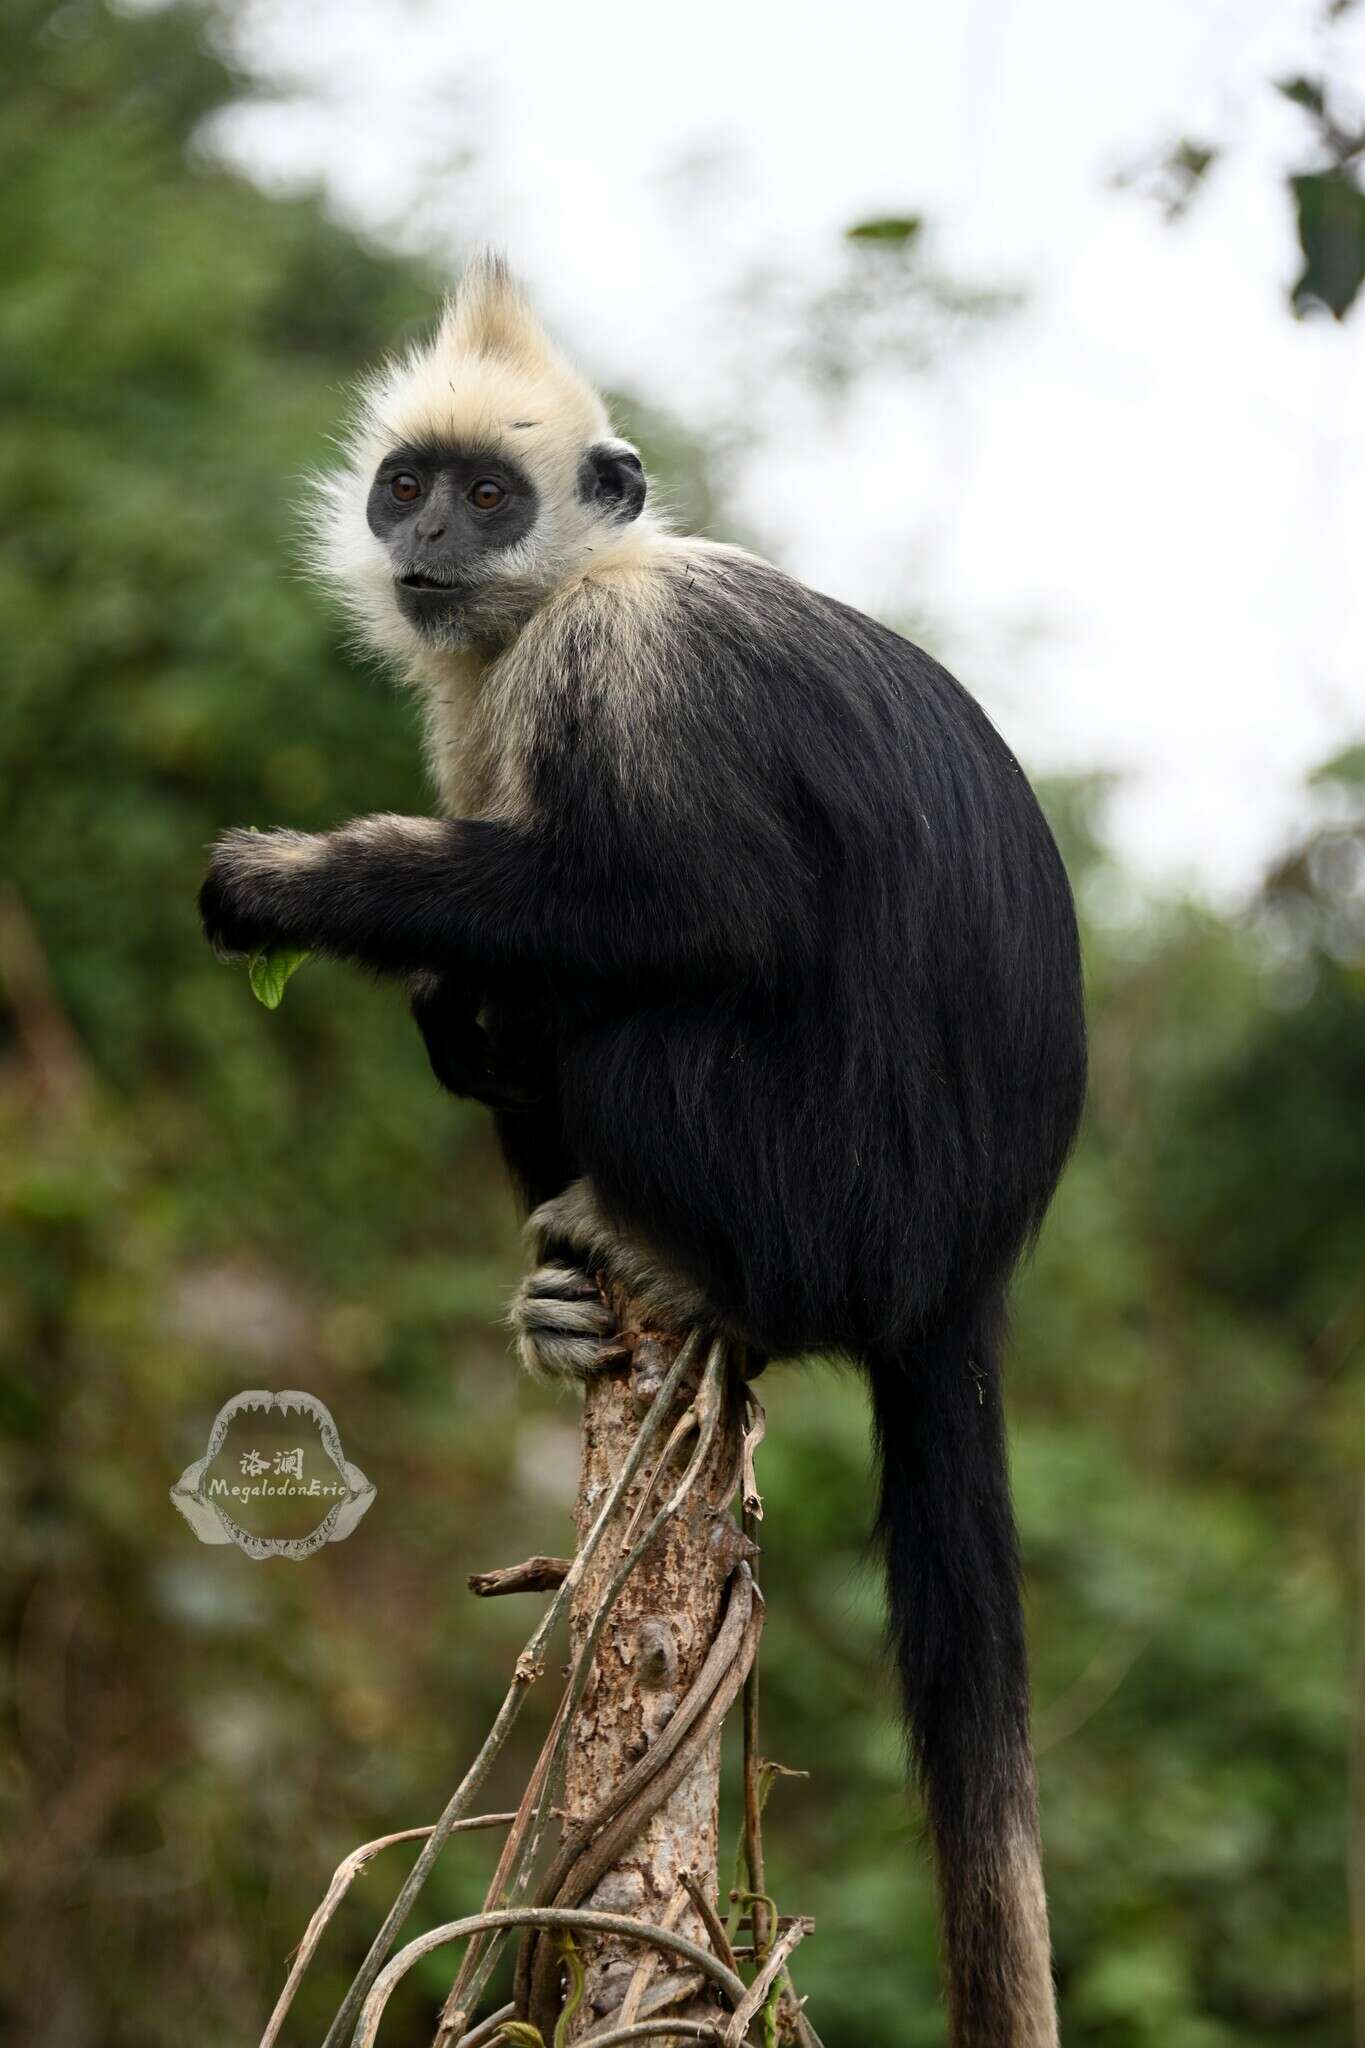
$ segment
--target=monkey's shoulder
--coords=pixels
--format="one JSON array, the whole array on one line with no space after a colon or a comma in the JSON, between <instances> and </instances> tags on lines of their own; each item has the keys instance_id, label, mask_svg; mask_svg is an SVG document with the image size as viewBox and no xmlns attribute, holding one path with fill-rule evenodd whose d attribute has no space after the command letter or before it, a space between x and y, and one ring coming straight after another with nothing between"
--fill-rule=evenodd
<instances>
[{"instance_id":1,"label":"monkey's shoulder","mask_svg":"<svg viewBox=\"0 0 1365 2048\"><path fill-rule=\"evenodd\" d=\"M797 679L805 696L823 679L836 697L869 688L904 700L936 698L971 701L963 686L927 652L899 632L842 601L817 590L762 557L731 544L694 537L661 536L623 572L585 579L579 616L609 638L673 667L684 649L691 672L720 665L756 679L766 690L784 675Z\"/></svg>"},{"instance_id":2,"label":"monkey's shoulder","mask_svg":"<svg viewBox=\"0 0 1365 2048\"><path fill-rule=\"evenodd\" d=\"M1019 772L1012 755L976 701L934 658L899 633L741 548L702 539L654 535L561 590L522 637L521 654L544 680L527 692L572 713L580 745L595 737L627 759L645 747L656 762L663 745L716 758L744 756L755 775L822 759L830 772L841 762L851 775L913 782L950 756L955 774L991 780Z\"/></svg>"},{"instance_id":3,"label":"monkey's shoulder","mask_svg":"<svg viewBox=\"0 0 1365 2048\"><path fill-rule=\"evenodd\" d=\"M720 674L767 689L784 673L809 682L821 673L844 685L862 672L911 675L930 659L905 639L851 608L821 594L757 555L727 543L655 533L606 557L558 592L523 636L524 651L533 659L588 675L595 669L679 681Z\"/></svg>"}]
</instances>

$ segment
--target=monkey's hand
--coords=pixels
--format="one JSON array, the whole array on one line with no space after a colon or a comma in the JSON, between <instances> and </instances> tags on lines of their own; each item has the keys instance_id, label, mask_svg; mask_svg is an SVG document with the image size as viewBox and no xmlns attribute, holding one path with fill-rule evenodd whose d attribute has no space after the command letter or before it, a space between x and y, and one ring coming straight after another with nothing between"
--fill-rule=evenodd
<instances>
[{"instance_id":1,"label":"monkey's hand","mask_svg":"<svg viewBox=\"0 0 1365 2048\"><path fill-rule=\"evenodd\" d=\"M240 829L225 833L213 846L208 871L199 895L199 908L206 937L219 953L227 956L251 953L261 947L284 942L307 948L312 936L300 927L300 912L307 908L301 885L306 875L316 875L326 860L330 836L281 830L263 833Z\"/></svg>"},{"instance_id":2,"label":"monkey's hand","mask_svg":"<svg viewBox=\"0 0 1365 2048\"><path fill-rule=\"evenodd\" d=\"M229 831L215 844L199 901L206 934L222 954L250 952L263 945L286 944L360 962L382 972L413 972L434 964L433 945L447 934L449 920L442 910L449 892L452 825L445 821L383 814L357 820L329 833Z\"/></svg>"},{"instance_id":3,"label":"monkey's hand","mask_svg":"<svg viewBox=\"0 0 1365 2048\"><path fill-rule=\"evenodd\" d=\"M220 953L234 956L281 943L395 969L355 927L356 912L399 935L415 906L438 895L441 878L400 865L444 843L446 828L438 821L384 816L357 821L330 834L234 830L215 844L199 901L206 936ZM409 978L412 1008L437 1079L449 1090L506 1111L529 1107L545 1097L545 1078L533 1061L492 1042L477 1020L481 996L468 974L421 970Z\"/></svg>"},{"instance_id":4,"label":"monkey's hand","mask_svg":"<svg viewBox=\"0 0 1365 2048\"><path fill-rule=\"evenodd\" d=\"M438 974L416 976L410 987L411 1010L423 1039L434 1075L446 1090L504 1111L530 1108L545 1098L545 1091L531 1071L499 1051L478 1020L479 996L464 979Z\"/></svg>"}]
</instances>

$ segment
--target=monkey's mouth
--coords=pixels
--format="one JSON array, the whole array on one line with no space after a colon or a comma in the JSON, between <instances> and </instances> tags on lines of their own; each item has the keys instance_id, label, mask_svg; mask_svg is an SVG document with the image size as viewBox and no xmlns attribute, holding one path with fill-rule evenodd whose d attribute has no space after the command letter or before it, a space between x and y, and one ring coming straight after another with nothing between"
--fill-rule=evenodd
<instances>
[{"instance_id":1,"label":"monkey's mouth","mask_svg":"<svg viewBox=\"0 0 1365 2048\"><path fill-rule=\"evenodd\" d=\"M411 628L447 644L465 637L467 612L471 594L467 586L416 570L409 570L395 576L394 589L398 610Z\"/></svg>"}]
</instances>

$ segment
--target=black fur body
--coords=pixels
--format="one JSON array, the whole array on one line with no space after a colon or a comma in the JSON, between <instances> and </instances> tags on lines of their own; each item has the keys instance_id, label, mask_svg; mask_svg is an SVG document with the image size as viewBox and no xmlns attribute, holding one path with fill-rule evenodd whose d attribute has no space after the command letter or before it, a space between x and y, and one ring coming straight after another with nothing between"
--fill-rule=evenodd
<instances>
[{"instance_id":1,"label":"black fur body","mask_svg":"<svg viewBox=\"0 0 1365 2048\"><path fill-rule=\"evenodd\" d=\"M1060 857L1023 773L978 706L936 662L896 634L754 561L722 555L671 570L673 607L658 621L687 689L650 707L649 748L669 763L642 802L628 788L614 725L594 723L594 631L582 635L560 677L557 716L530 757L532 825L471 822L451 827L456 874L450 964L459 982L480 977L491 1040L523 1076L538 1065L545 1101L499 1114L508 1159L533 1206L586 1174L608 1210L695 1279L723 1322L768 1355L820 1350L899 1356L941 1316L999 1290L1042 1217L1074 1135L1084 1087L1084 1038L1074 911Z\"/></svg>"}]
</instances>

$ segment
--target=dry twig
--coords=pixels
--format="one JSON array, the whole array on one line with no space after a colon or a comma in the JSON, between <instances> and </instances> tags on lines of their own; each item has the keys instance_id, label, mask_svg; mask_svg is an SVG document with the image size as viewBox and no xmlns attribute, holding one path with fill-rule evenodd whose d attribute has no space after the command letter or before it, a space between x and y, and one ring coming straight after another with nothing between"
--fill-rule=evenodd
<instances>
[{"instance_id":1,"label":"dry twig","mask_svg":"<svg viewBox=\"0 0 1365 2048\"><path fill-rule=\"evenodd\" d=\"M403 1842L427 1838L432 1832L430 1825L403 1830L374 1840L352 1851L339 1865L296 1950L291 1968L261 2040L260 2048L274 2048L295 1995L325 1929L356 1877L377 1853ZM467 1818L454 1824L450 1833L474 1831L509 1824L515 1817L508 1812Z\"/></svg>"},{"instance_id":2,"label":"dry twig","mask_svg":"<svg viewBox=\"0 0 1365 2048\"><path fill-rule=\"evenodd\" d=\"M725 2048L741 2048L750 2024L761 2010L783 1972L790 1953L812 1928L813 1922L803 1918L797 1920L774 1944L766 1961L756 1976L728 2022L724 2034Z\"/></svg>"},{"instance_id":3,"label":"dry twig","mask_svg":"<svg viewBox=\"0 0 1365 2048\"><path fill-rule=\"evenodd\" d=\"M572 1560L558 1557L535 1556L518 1565L472 1574L467 1579L468 1589L478 1597L487 1598L516 1593L555 1590L563 1584L571 1568Z\"/></svg>"}]
</instances>

